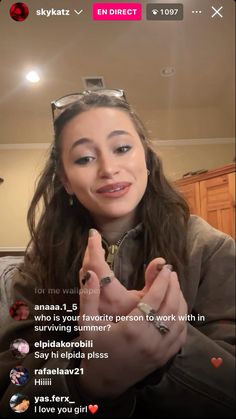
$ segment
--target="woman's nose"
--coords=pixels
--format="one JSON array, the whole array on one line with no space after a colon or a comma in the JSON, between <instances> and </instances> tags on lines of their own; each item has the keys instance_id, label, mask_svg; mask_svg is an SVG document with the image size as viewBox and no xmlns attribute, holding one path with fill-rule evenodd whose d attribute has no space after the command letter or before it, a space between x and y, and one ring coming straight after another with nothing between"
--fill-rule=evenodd
<instances>
[{"instance_id":1,"label":"woman's nose","mask_svg":"<svg viewBox=\"0 0 236 419\"><path fill-rule=\"evenodd\" d=\"M107 153L100 156L99 161L99 167L98 169L100 178L101 177L113 177L116 173L120 172L119 171L118 165L112 155Z\"/></svg>"}]
</instances>

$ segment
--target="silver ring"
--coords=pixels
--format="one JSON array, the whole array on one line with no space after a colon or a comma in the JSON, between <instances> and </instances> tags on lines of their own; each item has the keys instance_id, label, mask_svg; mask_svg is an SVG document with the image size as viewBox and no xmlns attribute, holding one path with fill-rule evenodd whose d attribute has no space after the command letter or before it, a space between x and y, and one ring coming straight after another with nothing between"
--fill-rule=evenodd
<instances>
[{"instance_id":1,"label":"silver ring","mask_svg":"<svg viewBox=\"0 0 236 419\"><path fill-rule=\"evenodd\" d=\"M167 325L166 325L162 322L160 323L158 328L161 334L165 334L170 331L170 330Z\"/></svg>"},{"instance_id":2,"label":"silver ring","mask_svg":"<svg viewBox=\"0 0 236 419\"><path fill-rule=\"evenodd\" d=\"M100 287L103 287L109 284L115 276L113 271L111 271L111 274L107 276L101 278L100 281Z\"/></svg>"},{"instance_id":3,"label":"silver ring","mask_svg":"<svg viewBox=\"0 0 236 419\"><path fill-rule=\"evenodd\" d=\"M157 320L157 317L158 313L149 305L145 303L141 302L136 306L147 316L152 316L152 317L151 321L150 319L146 317L146 320L152 322L153 324L156 328L161 334L165 334L170 331L169 327L164 323Z\"/></svg>"}]
</instances>

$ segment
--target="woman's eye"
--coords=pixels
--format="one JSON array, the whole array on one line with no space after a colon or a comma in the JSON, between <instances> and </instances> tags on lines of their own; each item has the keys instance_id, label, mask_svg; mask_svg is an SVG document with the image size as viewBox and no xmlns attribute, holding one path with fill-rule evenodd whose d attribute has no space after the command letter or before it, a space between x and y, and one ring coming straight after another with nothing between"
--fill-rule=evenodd
<instances>
[{"instance_id":1,"label":"woman's eye","mask_svg":"<svg viewBox=\"0 0 236 419\"><path fill-rule=\"evenodd\" d=\"M128 145L124 145L124 146L119 147L114 151L117 153L122 153L120 154L128 152L131 148L132 147Z\"/></svg>"},{"instance_id":2,"label":"woman's eye","mask_svg":"<svg viewBox=\"0 0 236 419\"><path fill-rule=\"evenodd\" d=\"M90 156L84 156L86 157L82 157L76 160L75 163L79 165L85 165L89 163L94 160L94 157Z\"/></svg>"}]
</instances>

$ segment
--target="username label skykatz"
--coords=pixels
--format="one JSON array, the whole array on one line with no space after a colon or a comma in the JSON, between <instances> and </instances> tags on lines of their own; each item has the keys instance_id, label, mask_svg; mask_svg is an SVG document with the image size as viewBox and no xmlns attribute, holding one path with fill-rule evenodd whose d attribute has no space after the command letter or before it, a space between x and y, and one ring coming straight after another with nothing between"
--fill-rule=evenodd
<instances>
[{"instance_id":1,"label":"username label skykatz","mask_svg":"<svg viewBox=\"0 0 236 419\"><path fill-rule=\"evenodd\" d=\"M70 14L70 9L53 9L55 8L47 9L42 8L37 10L36 11L36 15L39 16L44 16L48 17L55 16L69 16Z\"/></svg>"}]
</instances>

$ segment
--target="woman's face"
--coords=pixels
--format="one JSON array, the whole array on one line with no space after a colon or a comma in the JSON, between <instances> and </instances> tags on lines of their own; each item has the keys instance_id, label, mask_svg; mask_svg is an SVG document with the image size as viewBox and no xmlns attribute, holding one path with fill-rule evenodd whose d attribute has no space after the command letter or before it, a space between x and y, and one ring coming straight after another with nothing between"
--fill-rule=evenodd
<instances>
[{"instance_id":1,"label":"woman's face","mask_svg":"<svg viewBox=\"0 0 236 419\"><path fill-rule=\"evenodd\" d=\"M98 221L123 217L133 213L143 196L147 185L147 171L144 148L132 122L128 115L123 111L111 108L97 108L85 112L75 117L65 125L61 133L62 147L62 159L65 175L63 182L67 192L75 195L80 202L86 207L94 219Z\"/></svg>"}]
</instances>

